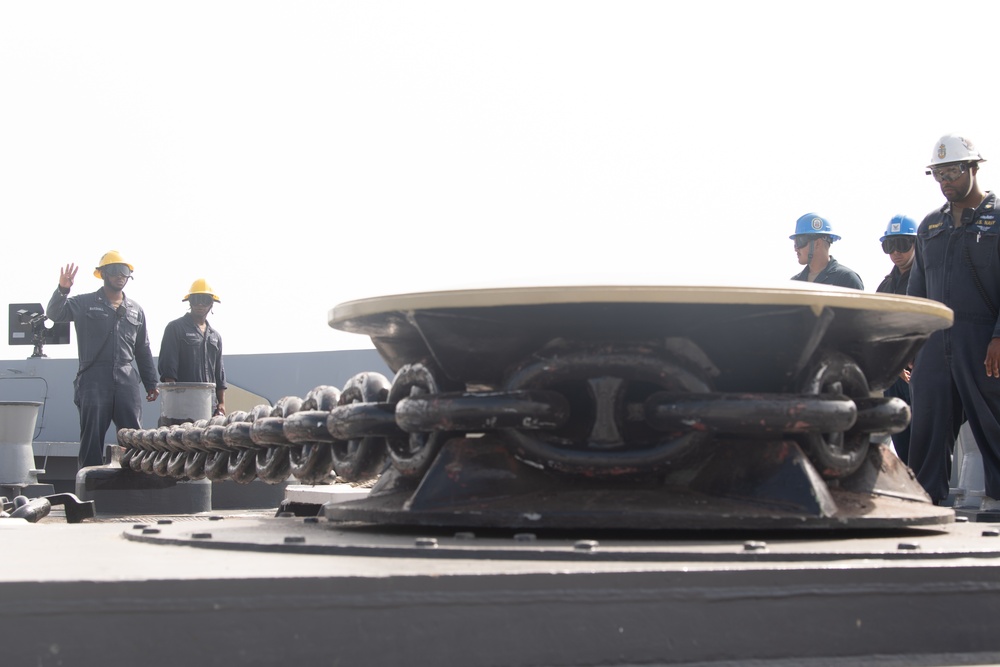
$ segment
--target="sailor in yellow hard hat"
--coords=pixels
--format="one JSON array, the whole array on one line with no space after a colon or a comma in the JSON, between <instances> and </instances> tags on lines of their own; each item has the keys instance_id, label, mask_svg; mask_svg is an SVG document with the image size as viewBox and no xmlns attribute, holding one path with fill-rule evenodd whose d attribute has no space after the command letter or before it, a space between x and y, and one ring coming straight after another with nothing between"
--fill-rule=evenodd
<instances>
[{"instance_id":1,"label":"sailor in yellow hard hat","mask_svg":"<svg viewBox=\"0 0 1000 667\"><path fill-rule=\"evenodd\" d=\"M208 323L207 318L215 303L222 301L203 277L195 280L182 300L190 303L190 311L183 316L167 324L161 343L158 367L161 382L186 382L213 383L216 388L216 404L213 412L216 416L225 414L225 396L226 384L222 353L221 335Z\"/></svg>"},{"instance_id":2,"label":"sailor in yellow hard hat","mask_svg":"<svg viewBox=\"0 0 1000 667\"><path fill-rule=\"evenodd\" d=\"M46 314L54 322L74 321L79 355L79 368L74 384L75 390L74 401L79 408L81 429L79 459L80 467L99 465L104 461L104 442L109 427L113 421L117 430L124 428L141 428L141 387L145 388L147 401L154 401L158 395L155 367L148 340L145 314L140 305L125 295L124 288L134 269L116 249L103 254L94 271L94 276L103 280L102 288L92 293L69 297L78 269L75 264L68 264L60 270L59 284L49 301Z\"/></svg>"},{"instance_id":3,"label":"sailor in yellow hard hat","mask_svg":"<svg viewBox=\"0 0 1000 667\"><path fill-rule=\"evenodd\" d=\"M115 250L111 250L103 255L94 271L94 276L98 278L102 278L106 279L111 276L120 275L128 279L135 268L130 263L126 262L120 253Z\"/></svg>"}]
</instances>

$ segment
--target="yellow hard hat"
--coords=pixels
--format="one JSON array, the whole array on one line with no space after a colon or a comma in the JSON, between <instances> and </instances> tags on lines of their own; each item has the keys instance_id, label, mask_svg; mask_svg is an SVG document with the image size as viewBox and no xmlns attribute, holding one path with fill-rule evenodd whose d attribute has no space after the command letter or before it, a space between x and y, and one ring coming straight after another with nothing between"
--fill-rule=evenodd
<instances>
[{"instance_id":1,"label":"yellow hard hat","mask_svg":"<svg viewBox=\"0 0 1000 667\"><path fill-rule=\"evenodd\" d=\"M130 271L134 271L134 267L132 265L125 261L121 254L116 250L110 250L102 256L98 265L94 271L94 276L102 279L101 268L111 264L122 264L127 265Z\"/></svg>"},{"instance_id":2,"label":"yellow hard hat","mask_svg":"<svg viewBox=\"0 0 1000 667\"><path fill-rule=\"evenodd\" d=\"M212 296L214 302L221 302L221 299L215 294L213 289L204 278L199 278L194 281L191 286L188 294L183 297L182 301L188 301L191 295L196 294L207 294Z\"/></svg>"}]
</instances>

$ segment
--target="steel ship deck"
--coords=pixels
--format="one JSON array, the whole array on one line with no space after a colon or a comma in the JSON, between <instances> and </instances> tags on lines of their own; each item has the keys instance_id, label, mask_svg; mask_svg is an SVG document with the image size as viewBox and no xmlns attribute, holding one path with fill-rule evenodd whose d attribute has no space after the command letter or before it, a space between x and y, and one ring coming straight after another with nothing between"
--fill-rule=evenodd
<instances>
[{"instance_id":1,"label":"steel ship deck","mask_svg":"<svg viewBox=\"0 0 1000 667\"><path fill-rule=\"evenodd\" d=\"M369 336L395 378L362 371L340 389L326 385L245 411L118 433L119 468L81 471L76 487L98 499L146 499L141 480L157 480L158 488L207 490L220 483L327 484L332 474L350 484L378 479L359 497L288 511L159 513L68 522L0 520L7 565L0 574L0 639L11 664L407 664L538 666L792 664L992 665L1000 654L1000 526L990 514L970 520L932 502L885 441L909 422L908 406L880 394L931 332L950 326L952 313L938 303L904 297L801 289L579 287L491 290L394 296L343 304L330 312L330 326Z\"/></svg>"},{"instance_id":2,"label":"steel ship deck","mask_svg":"<svg viewBox=\"0 0 1000 667\"><path fill-rule=\"evenodd\" d=\"M601 532L544 533L399 530L341 526L320 517L266 516L260 511L171 517L124 517L65 525L56 516L37 524L11 520L0 522L6 559L0 578L0 634L9 664L269 664L316 661L348 665L448 664L475 665L610 665L783 662L794 664L988 664L1000 658L1000 633L996 632L1000 601L1000 524L963 522L927 529L855 534L670 533L651 537Z\"/></svg>"}]
</instances>

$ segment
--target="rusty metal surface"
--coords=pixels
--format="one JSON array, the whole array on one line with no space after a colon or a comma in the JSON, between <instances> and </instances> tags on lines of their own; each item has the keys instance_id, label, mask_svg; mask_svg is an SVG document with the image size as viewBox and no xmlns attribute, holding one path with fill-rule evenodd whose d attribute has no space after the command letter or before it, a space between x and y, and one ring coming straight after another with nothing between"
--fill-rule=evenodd
<instances>
[{"instance_id":1,"label":"rusty metal surface","mask_svg":"<svg viewBox=\"0 0 1000 667\"><path fill-rule=\"evenodd\" d=\"M424 447L418 488L397 465L367 499L326 509L329 517L402 525L676 528L883 527L948 522L953 514L932 506L913 478L870 447L871 435L899 432L910 421L907 405L876 397L932 332L951 325L952 312L928 300L807 288L583 287L480 290L387 296L339 305L328 316L332 327L368 335L390 367L402 375L418 364L439 379L471 386L559 394L568 417L542 428L510 427L498 438L450 440L440 452ZM439 412L434 420L404 404L402 423L429 431L460 420ZM433 390L408 400L435 401Z\"/></svg>"},{"instance_id":2,"label":"rusty metal surface","mask_svg":"<svg viewBox=\"0 0 1000 667\"><path fill-rule=\"evenodd\" d=\"M795 443L720 441L705 445L672 469L648 476L632 475L626 480L565 477L553 474L510 457L508 447L496 438L485 437L449 441L418 485L387 471L366 499L328 505L323 510L329 519L395 525L534 528L625 528L650 531L680 529L874 529L951 523L955 516L950 508L933 506L911 473L884 444L871 448L860 470L830 486L824 484Z\"/></svg>"},{"instance_id":3,"label":"rusty metal surface","mask_svg":"<svg viewBox=\"0 0 1000 667\"><path fill-rule=\"evenodd\" d=\"M932 505L912 477L895 470L892 493L875 492L863 484L876 478L866 467L886 467L881 452L871 461L872 441L907 427L910 408L901 400L877 395L931 332L950 324L951 311L928 300L805 289L706 290L664 287L627 291L598 288L482 291L388 297L336 308L330 323L368 334L396 373L392 381L372 372L353 377L342 390L320 385L301 398L289 396L246 412L153 431L122 429L117 436L127 450L122 464L144 473L279 484L295 471L305 481L323 481L335 475L351 481L382 473L369 499L335 507L330 518L401 525L628 528L652 530L698 527L813 528L902 526L948 522L953 515Z\"/></svg>"},{"instance_id":4,"label":"rusty metal surface","mask_svg":"<svg viewBox=\"0 0 1000 667\"><path fill-rule=\"evenodd\" d=\"M659 357L655 351L606 345L595 348L551 350L523 365L507 380L510 388L502 392L442 392L428 368L416 364L400 370L383 400L364 404L345 391L329 413L311 410L273 418L270 407L152 431L121 430L118 438L128 446L121 459L123 470L218 480L226 476L241 484L258 478L270 484L282 483L294 470L304 476L303 481L324 481L332 471L347 479L374 474L387 457L398 476L419 478L432 467L443 444L470 430L496 433L511 456L539 468L583 479L657 475L683 464L690 468L729 440L741 440L749 452L771 441L791 440L801 446L823 478L847 478L863 463L872 433L896 431L907 423L909 412L901 400L872 398L858 366L842 355L825 354L800 383L813 394L708 393L708 385L682 365L697 362L697 355L671 362ZM209 443L213 429L223 429L226 450ZM306 418L313 440L300 442ZM289 396L288 402L309 403Z\"/></svg>"}]
</instances>

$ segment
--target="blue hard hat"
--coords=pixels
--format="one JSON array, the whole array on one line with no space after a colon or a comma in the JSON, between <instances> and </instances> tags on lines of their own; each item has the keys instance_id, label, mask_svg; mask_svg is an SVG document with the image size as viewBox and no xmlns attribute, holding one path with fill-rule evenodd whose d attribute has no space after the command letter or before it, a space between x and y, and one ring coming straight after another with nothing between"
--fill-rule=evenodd
<instances>
[{"instance_id":1,"label":"blue hard hat","mask_svg":"<svg viewBox=\"0 0 1000 667\"><path fill-rule=\"evenodd\" d=\"M807 213L799 218L796 223L795 233L788 238L793 239L797 236L802 235L822 235L829 236L831 242L841 240L840 236L833 233L831 224L828 220L815 213Z\"/></svg>"},{"instance_id":2,"label":"blue hard hat","mask_svg":"<svg viewBox=\"0 0 1000 667\"><path fill-rule=\"evenodd\" d=\"M890 221L883 236L878 240L883 241L889 236L901 235L910 236L916 236L918 224L913 219L903 215L896 215Z\"/></svg>"}]
</instances>

